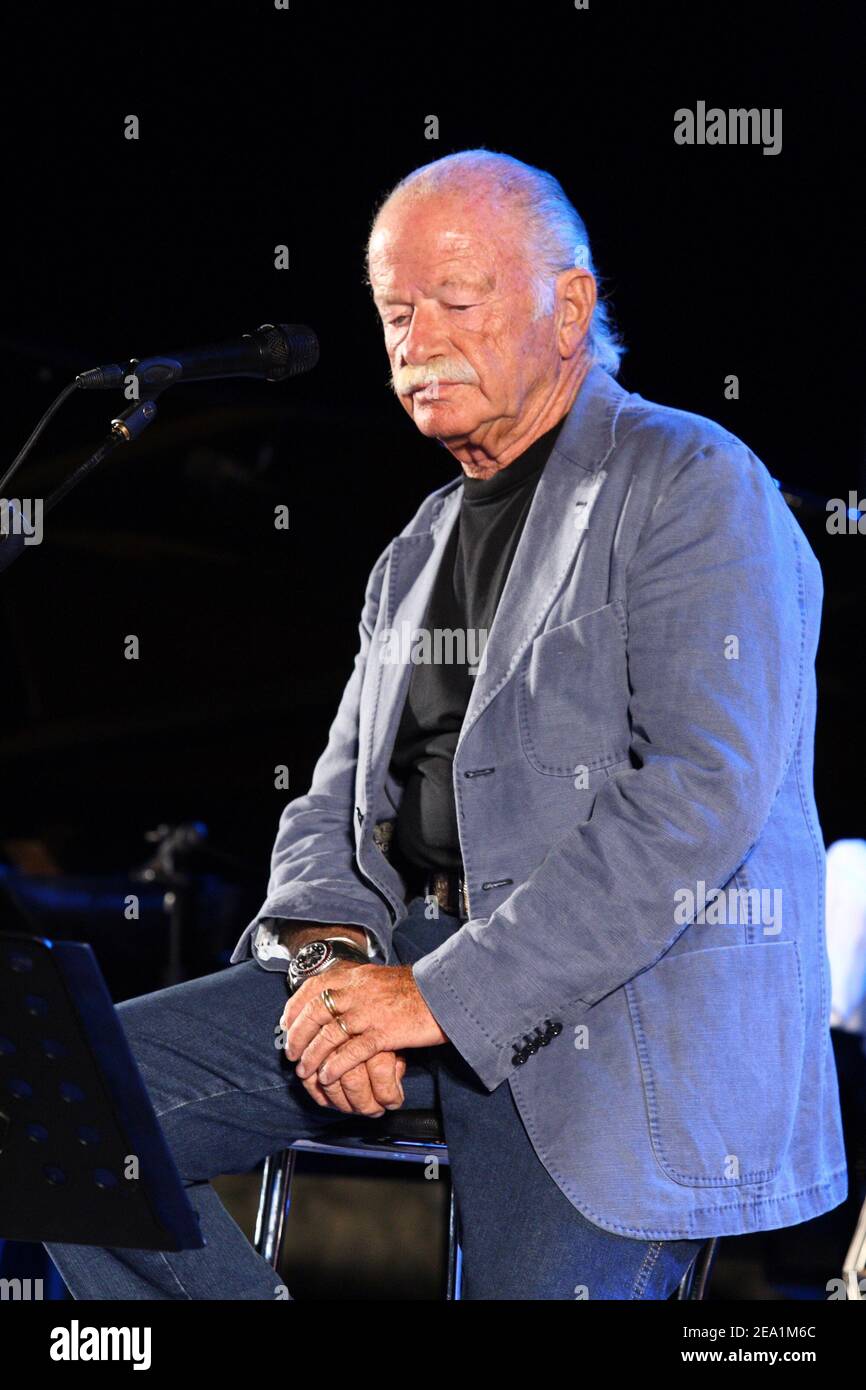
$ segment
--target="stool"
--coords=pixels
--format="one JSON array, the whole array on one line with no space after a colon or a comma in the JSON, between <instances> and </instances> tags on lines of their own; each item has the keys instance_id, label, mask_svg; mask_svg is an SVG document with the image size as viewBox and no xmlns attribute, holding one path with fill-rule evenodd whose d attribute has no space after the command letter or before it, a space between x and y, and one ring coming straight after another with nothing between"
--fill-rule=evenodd
<instances>
[{"instance_id":1,"label":"stool","mask_svg":"<svg viewBox=\"0 0 866 1390\"><path fill-rule=\"evenodd\" d=\"M358 1117L348 1117L330 1127L327 1141L299 1140L265 1159L254 1236L254 1247L275 1269L279 1264L283 1242L285 1215L290 1203L296 1153L300 1151L378 1160L382 1159L424 1163L432 1156L448 1166L448 1153L438 1112L431 1110L392 1111L378 1118L364 1120L363 1136L358 1133ZM447 1258L444 1298L450 1300L460 1299L460 1258L454 1190L452 1181L449 1186Z\"/></svg>"},{"instance_id":2,"label":"stool","mask_svg":"<svg viewBox=\"0 0 866 1390\"><path fill-rule=\"evenodd\" d=\"M718 1248L718 1238L711 1238L706 1241L698 1252L692 1264L686 1272L678 1287L677 1300L684 1301L697 1301L705 1299L706 1291Z\"/></svg>"},{"instance_id":3,"label":"stool","mask_svg":"<svg viewBox=\"0 0 866 1390\"><path fill-rule=\"evenodd\" d=\"M357 1116L333 1124L326 1141L299 1140L267 1158L264 1164L254 1236L254 1247L274 1268L278 1268L283 1242L285 1215L290 1203L296 1153L300 1151L372 1159L425 1162L431 1154L447 1166L448 1154L439 1114L432 1110L393 1111L381 1117L364 1121L364 1135L359 1138ZM703 1301L718 1247L718 1238L711 1238L704 1243L678 1286L676 1299L682 1301ZM455 1197L453 1180L450 1184L448 1219L448 1249L444 1299L459 1300L461 1255L458 1241Z\"/></svg>"}]
</instances>

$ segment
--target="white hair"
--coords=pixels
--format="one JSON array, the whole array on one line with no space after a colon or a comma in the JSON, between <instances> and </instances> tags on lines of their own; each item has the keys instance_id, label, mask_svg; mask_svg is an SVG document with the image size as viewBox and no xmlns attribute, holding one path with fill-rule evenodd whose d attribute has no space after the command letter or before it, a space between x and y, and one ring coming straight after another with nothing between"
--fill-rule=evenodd
<instances>
[{"instance_id":1,"label":"white hair","mask_svg":"<svg viewBox=\"0 0 866 1390\"><path fill-rule=\"evenodd\" d=\"M442 192L476 193L485 186L495 198L506 201L521 215L527 230L527 257L533 284L536 318L550 315L555 303L555 279L562 271L573 266L585 267L599 283L585 224L555 176L508 155L479 148L454 153L420 167L396 184L380 204L373 219L373 227L389 202L396 196L418 198ZM612 375L616 375L625 349L612 321L607 301L599 294L589 330L588 347L591 359Z\"/></svg>"}]
</instances>

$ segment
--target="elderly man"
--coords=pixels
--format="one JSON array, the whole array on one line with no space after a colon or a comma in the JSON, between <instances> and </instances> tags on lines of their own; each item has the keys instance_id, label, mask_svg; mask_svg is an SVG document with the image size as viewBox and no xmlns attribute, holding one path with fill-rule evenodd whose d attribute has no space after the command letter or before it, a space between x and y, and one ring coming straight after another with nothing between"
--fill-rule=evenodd
<instances>
[{"instance_id":1,"label":"elderly man","mask_svg":"<svg viewBox=\"0 0 866 1390\"><path fill-rule=\"evenodd\" d=\"M52 1248L61 1270L79 1297L272 1298L275 1279L224 1212L206 1179L250 1166L293 1136L318 1136L343 1115L378 1116L388 1107L441 1105L459 1211L466 1297L480 1299L667 1298L707 1238L799 1223L840 1203L847 1187L828 1024L829 990L823 916L824 853L812 789L816 649L822 589L818 564L765 468L740 441L709 420L649 403L615 384L620 350L598 291L585 227L554 177L504 155L469 150L415 170L390 193L373 222L367 264L397 396L421 432L450 450L461 474L427 499L372 569L361 620L359 653L308 794L289 803L280 822L266 903L235 951L236 968L122 1006L123 1020L207 1237L205 1250L173 1255ZM278 1017L291 1070L270 1044Z\"/></svg>"}]
</instances>

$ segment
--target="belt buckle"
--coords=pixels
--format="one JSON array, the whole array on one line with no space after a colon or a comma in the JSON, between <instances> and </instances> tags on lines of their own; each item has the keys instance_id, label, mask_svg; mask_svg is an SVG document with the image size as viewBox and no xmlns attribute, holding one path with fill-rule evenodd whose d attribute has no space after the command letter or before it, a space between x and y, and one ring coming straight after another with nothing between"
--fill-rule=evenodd
<instances>
[{"instance_id":1,"label":"belt buckle","mask_svg":"<svg viewBox=\"0 0 866 1390\"><path fill-rule=\"evenodd\" d=\"M442 870L437 870L431 874L428 884L429 890L435 898L442 911L451 915L459 915L462 898L462 880L455 874ZM455 884L457 889L456 902L454 896L454 890Z\"/></svg>"},{"instance_id":2,"label":"belt buckle","mask_svg":"<svg viewBox=\"0 0 866 1390\"><path fill-rule=\"evenodd\" d=\"M430 873L424 887L424 895L434 897L442 911L464 921L469 919L469 903L468 886L464 878L454 871L437 870Z\"/></svg>"},{"instance_id":3,"label":"belt buckle","mask_svg":"<svg viewBox=\"0 0 866 1390\"><path fill-rule=\"evenodd\" d=\"M451 912L451 885L448 873L444 871L437 871L433 877L433 892L439 906L446 914Z\"/></svg>"}]
</instances>

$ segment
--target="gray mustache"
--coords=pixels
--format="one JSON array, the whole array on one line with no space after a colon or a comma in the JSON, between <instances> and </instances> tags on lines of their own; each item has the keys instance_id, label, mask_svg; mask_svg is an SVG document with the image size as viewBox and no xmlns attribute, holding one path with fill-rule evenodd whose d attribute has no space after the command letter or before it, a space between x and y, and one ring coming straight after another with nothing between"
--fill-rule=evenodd
<instances>
[{"instance_id":1,"label":"gray mustache","mask_svg":"<svg viewBox=\"0 0 866 1390\"><path fill-rule=\"evenodd\" d=\"M403 368L392 377L392 384L398 395L406 395L438 381L445 381L469 384L474 384L477 379L475 373L464 365L442 363L436 367L412 368Z\"/></svg>"}]
</instances>

